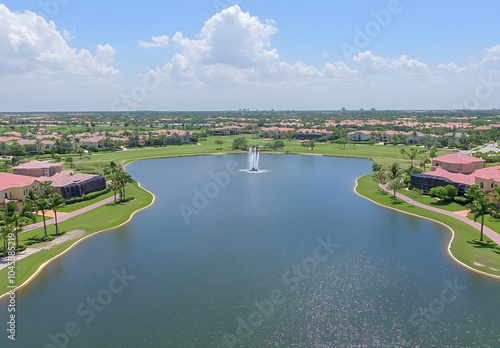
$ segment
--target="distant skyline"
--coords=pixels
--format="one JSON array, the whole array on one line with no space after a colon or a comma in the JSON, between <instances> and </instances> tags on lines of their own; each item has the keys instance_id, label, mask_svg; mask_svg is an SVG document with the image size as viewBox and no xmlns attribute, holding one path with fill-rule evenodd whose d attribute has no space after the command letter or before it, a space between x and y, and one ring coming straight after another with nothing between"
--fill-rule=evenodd
<instances>
[{"instance_id":1,"label":"distant skyline","mask_svg":"<svg viewBox=\"0 0 500 348\"><path fill-rule=\"evenodd\" d=\"M500 108L500 42L499 1L365 0L349 2L345 1L245 0L176 1L152 0L145 2L122 0L95 2L72 0L0 0L0 112L69 111L124 111L147 110L170 111L219 111L244 109L257 110L354 110L375 108L379 110L489 109Z\"/></svg>"}]
</instances>

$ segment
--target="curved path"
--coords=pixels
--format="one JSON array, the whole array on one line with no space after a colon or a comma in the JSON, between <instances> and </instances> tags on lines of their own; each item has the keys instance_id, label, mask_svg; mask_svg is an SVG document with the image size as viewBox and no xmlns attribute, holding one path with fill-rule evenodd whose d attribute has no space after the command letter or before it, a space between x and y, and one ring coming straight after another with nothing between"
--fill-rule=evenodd
<instances>
[{"instance_id":1,"label":"curved path","mask_svg":"<svg viewBox=\"0 0 500 348\"><path fill-rule=\"evenodd\" d=\"M58 223L62 222L68 219L87 212L104 205L109 203L114 202L114 196L112 196L93 204L75 211L58 215ZM29 225L23 228L23 232L30 231L38 228L43 227L43 221L41 222ZM55 218L50 220L46 221L46 226L51 225L55 223Z\"/></svg>"},{"instance_id":2,"label":"curved path","mask_svg":"<svg viewBox=\"0 0 500 348\"><path fill-rule=\"evenodd\" d=\"M466 223L480 231L481 227L481 224L473 221L466 217L459 214L434 207L417 202L410 198L406 196L396 192L396 197L410 204L429 210L452 217L456 219ZM484 225L483 233L487 236L493 241L500 246L500 234L489 228ZM378 185L387 192L393 195L393 192L387 189L387 185Z\"/></svg>"}]
</instances>

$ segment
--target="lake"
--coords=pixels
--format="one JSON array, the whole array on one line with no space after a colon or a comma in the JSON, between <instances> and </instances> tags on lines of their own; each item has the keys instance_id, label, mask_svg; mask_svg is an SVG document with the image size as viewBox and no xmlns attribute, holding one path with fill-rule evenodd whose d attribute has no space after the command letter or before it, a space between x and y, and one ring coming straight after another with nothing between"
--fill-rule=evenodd
<instances>
[{"instance_id":1,"label":"lake","mask_svg":"<svg viewBox=\"0 0 500 348\"><path fill-rule=\"evenodd\" d=\"M441 225L380 207L353 192L356 178L372 172L369 160L287 155L260 155L260 168L266 171L254 174L238 171L247 167L247 155L225 155L141 161L127 165L127 171L157 197L154 205L136 214L130 223L115 230L91 238L51 264L27 287L17 293L17 342L9 342L5 329L0 338L0 347L135 347L435 347L500 346L500 282L468 271L453 261L446 252L451 232ZM8 322L7 300L0 302L0 321Z\"/></svg>"}]
</instances>

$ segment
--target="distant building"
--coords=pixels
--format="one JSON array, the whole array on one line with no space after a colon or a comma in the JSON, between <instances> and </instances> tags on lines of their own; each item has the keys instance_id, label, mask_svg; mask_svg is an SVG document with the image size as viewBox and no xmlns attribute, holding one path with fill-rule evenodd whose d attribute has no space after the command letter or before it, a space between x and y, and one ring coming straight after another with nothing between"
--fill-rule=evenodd
<instances>
[{"instance_id":1,"label":"distant building","mask_svg":"<svg viewBox=\"0 0 500 348\"><path fill-rule=\"evenodd\" d=\"M326 134L318 133L297 133L297 135L295 139L297 141L308 141L318 139L326 136L324 135Z\"/></svg>"},{"instance_id":2,"label":"distant building","mask_svg":"<svg viewBox=\"0 0 500 348\"><path fill-rule=\"evenodd\" d=\"M27 163L22 164L13 168L13 173L15 174L28 176L35 177L48 177L56 174L57 173L61 173L63 169L62 163L52 163L40 161L31 161Z\"/></svg>"},{"instance_id":3,"label":"distant building","mask_svg":"<svg viewBox=\"0 0 500 348\"><path fill-rule=\"evenodd\" d=\"M369 131L365 131L361 130L363 131L354 131L347 134L348 139L352 141L366 141L371 140L372 136L371 133L373 132Z\"/></svg>"}]
</instances>

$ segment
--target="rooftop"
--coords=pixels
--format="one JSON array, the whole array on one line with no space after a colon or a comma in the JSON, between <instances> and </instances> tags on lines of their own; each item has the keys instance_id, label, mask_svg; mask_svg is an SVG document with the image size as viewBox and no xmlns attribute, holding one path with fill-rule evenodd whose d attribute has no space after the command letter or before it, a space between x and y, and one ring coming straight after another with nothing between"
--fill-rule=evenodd
<instances>
[{"instance_id":1,"label":"rooftop","mask_svg":"<svg viewBox=\"0 0 500 348\"><path fill-rule=\"evenodd\" d=\"M485 160L464 154L458 153L453 153L455 154L450 154L437 157L432 159L433 161L437 161L446 163L459 164L483 163L485 162Z\"/></svg>"},{"instance_id":2,"label":"rooftop","mask_svg":"<svg viewBox=\"0 0 500 348\"><path fill-rule=\"evenodd\" d=\"M0 191L12 188L19 188L26 187L32 185L36 181L38 181L38 179L34 177L19 175L7 173L0 173Z\"/></svg>"},{"instance_id":3,"label":"rooftop","mask_svg":"<svg viewBox=\"0 0 500 348\"><path fill-rule=\"evenodd\" d=\"M63 164L61 163L52 163L41 161L34 160L17 166L12 169L48 169L52 167L60 166Z\"/></svg>"},{"instance_id":4,"label":"rooftop","mask_svg":"<svg viewBox=\"0 0 500 348\"><path fill-rule=\"evenodd\" d=\"M81 182L97 177L97 175L78 173L71 175L63 173L58 173L50 177L43 177L39 178L39 181L51 181L53 187L63 187L75 183Z\"/></svg>"}]
</instances>

